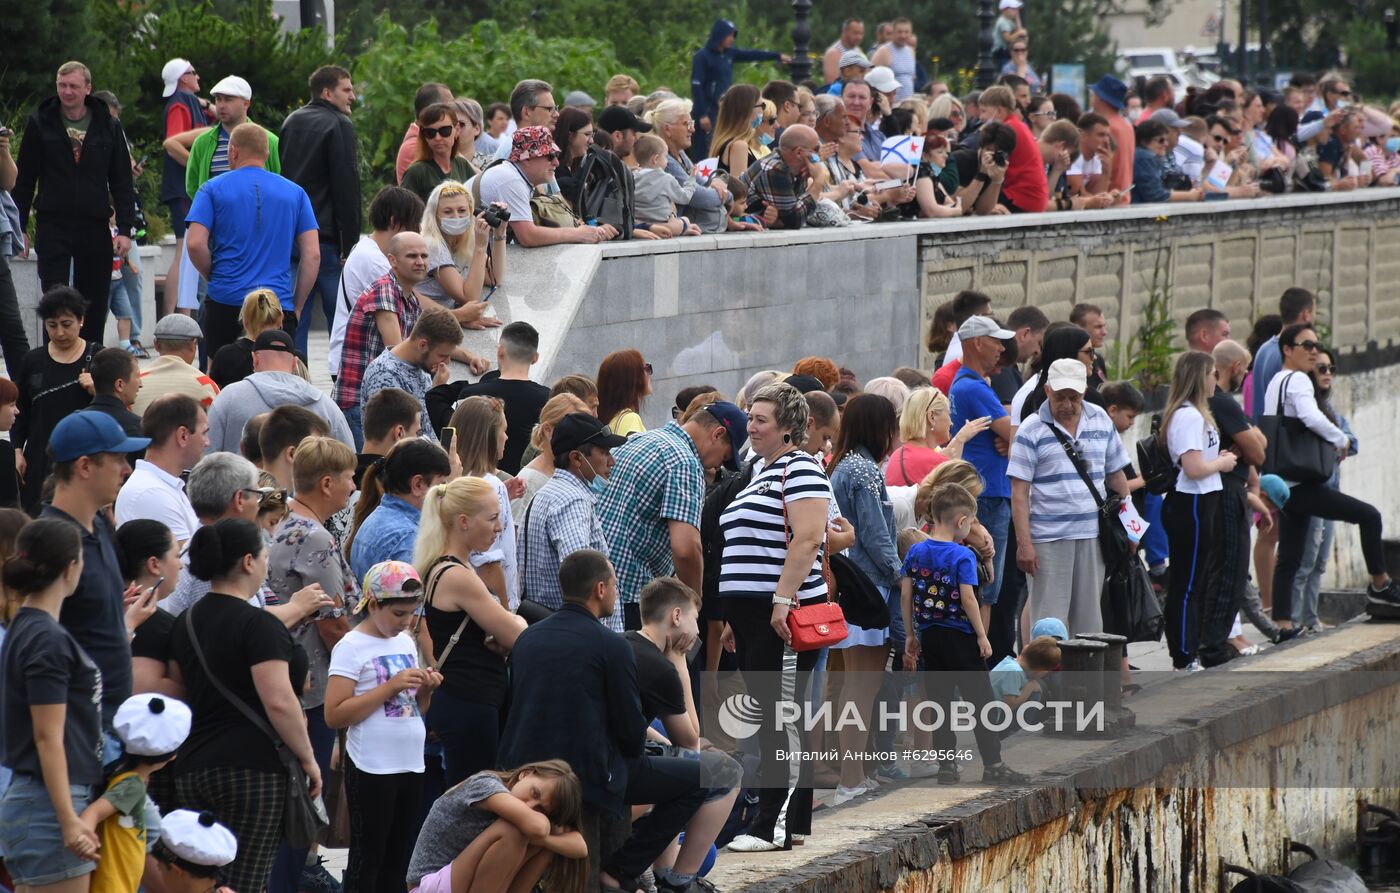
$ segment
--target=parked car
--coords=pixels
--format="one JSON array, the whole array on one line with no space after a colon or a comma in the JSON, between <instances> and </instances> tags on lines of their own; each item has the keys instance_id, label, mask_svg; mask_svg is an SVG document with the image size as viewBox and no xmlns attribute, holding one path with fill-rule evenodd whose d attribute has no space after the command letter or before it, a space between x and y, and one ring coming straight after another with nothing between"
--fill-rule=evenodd
<instances>
[{"instance_id":1,"label":"parked car","mask_svg":"<svg viewBox=\"0 0 1400 893\"><path fill-rule=\"evenodd\" d=\"M1158 76L1168 76L1179 89L1190 86L1207 89L1220 79L1218 75L1204 70L1197 65L1193 56L1167 47L1152 47L1121 50L1120 65L1126 69L1126 76L1130 81L1138 77L1150 78Z\"/></svg>"}]
</instances>

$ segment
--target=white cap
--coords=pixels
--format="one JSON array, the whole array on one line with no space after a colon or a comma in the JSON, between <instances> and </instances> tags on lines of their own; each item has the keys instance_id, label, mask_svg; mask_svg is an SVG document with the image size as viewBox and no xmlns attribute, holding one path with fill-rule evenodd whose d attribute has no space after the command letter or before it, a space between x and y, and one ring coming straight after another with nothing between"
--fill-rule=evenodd
<instances>
[{"instance_id":1,"label":"white cap","mask_svg":"<svg viewBox=\"0 0 1400 893\"><path fill-rule=\"evenodd\" d=\"M882 93L895 92L899 87L899 82L890 68L886 66L874 66L865 73L864 80L875 90Z\"/></svg>"},{"instance_id":2,"label":"white cap","mask_svg":"<svg viewBox=\"0 0 1400 893\"><path fill-rule=\"evenodd\" d=\"M163 97L170 97L176 90L179 79L193 68L192 64L187 60L178 57L170 60L163 66L161 75L164 83Z\"/></svg>"},{"instance_id":3,"label":"white cap","mask_svg":"<svg viewBox=\"0 0 1400 893\"><path fill-rule=\"evenodd\" d=\"M960 326L957 333L960 341L965 341L977 337L992 337L1003 340L1015 337L1014 332L1001 328L994 318L987 316L972 316Z\"/></svg>"},{"instance_id":4,"label":"white cap","mask_svg":"<svg viewBox=\"0 0 1400 893\"><path fill-rule=\"evenodd\" d=\"M1087 370L1083 362L1074 358L1067 358L1054 361L1048 370L1047 383L1052 391L1072 390L1081 394L1085 392L1087 385Z\"/></svg>"},{"instance_id":5,"label":"white cap","mask_svg":"<svg viewBox=\"0 0 1400 893\"><path fill-rule=\"evenodd\" d=\"M1022 8L1023 4L1022 0L1000 0L999 7L1000 10L1011 9L1017 9Z\"/></svg>"},{"instance_id":6,"label":"white cap","mask_svg":"<svg viewBox=\"0 0 1400 893\"><path fill-rule=\"evenodd\" d=\"M229 96L247 100L252 100L252 92L250 84L243 78L235 75L230 75L219 81L209 93L213 96Z\"/></svg>"},{"instance_id":7,"label":"white cap","mask_svg":"<svg viewBox=\"0 0 1400 893\"><path fill-rule=\"evenodd\" d=\"M212 813L187 810L174 810L161 818L160 842L163 846L180 859L195 865L216 867L230 864L237 857L237 841L233 833L226 827L216 822Z\"/></svg>"},{"instance_id":8,"label":"white cap","mask_svg":"<svg viewBox=\"0 0 1400 893\"><path fill-rule=\"evenodd\" d=\"M190 733L192 719L191 709L185 704L177 699L147 693L132 696L122 703L115 715L113 727L127 754L134 756L165 756L176 752Z\"/></svg>"}]
</instances>

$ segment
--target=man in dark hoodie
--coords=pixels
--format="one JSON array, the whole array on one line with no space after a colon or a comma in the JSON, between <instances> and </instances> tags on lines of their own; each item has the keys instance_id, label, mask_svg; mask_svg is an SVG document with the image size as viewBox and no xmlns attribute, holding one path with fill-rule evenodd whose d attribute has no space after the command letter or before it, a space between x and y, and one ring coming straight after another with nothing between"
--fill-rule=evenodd
<instances>
[{"instance_id":1,"label":"man in dark hoodie","mask_svg":"<svg viewBox=\"0 0 1400 893\"><path fill-rule=\"evenodd\" d=\"M136 205L128 143L120 124L105 103L91 96L91 73L81 62L70 61L58 68L55 96L43 101L28 120L18 158L16 183L11 193L19 212L19 231L26 229L31 210L38 211L35 245L39 255L38 268L41 288L68 284L71 268L73 284L88 303L80 335L89 342L101 345L107 317L112 256L128 254L134 233ZM118 234L114 240L108 223L114 202Z\"/></svg>"},{"instance_id":2,"label":"man in dark hoodie","mask_svg":"<svg viewBox=\"0 0 1400 893\"><path fill-rule=\"evenodd\" d=\"M720 19L713 24L708 41L693 57L691 79L693 107L692 114L696 122L696 132L691 151L692 157L698 159L706 157L709 145L709 135L718 110L719 99L733 82L733 63L738 62L777 61L786 66L791 61L789 55L776 52L736 48L737 27L733 22Z\"/></svg>"}]
</instances>

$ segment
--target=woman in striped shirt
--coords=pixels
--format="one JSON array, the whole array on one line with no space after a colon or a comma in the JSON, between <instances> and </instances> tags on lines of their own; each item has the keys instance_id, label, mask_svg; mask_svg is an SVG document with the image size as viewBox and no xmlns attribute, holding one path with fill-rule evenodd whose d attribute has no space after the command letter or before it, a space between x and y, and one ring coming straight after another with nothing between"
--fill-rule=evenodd
<instances>
[{"instance_id":1,"label":"woman in striped shirt","mask_svg":"<svg viewBox=\"0 0 1400 893\"><path fill-rule=\"evenodd\" d=\"M791 652L787 616L799 600L804 604L825 600L828 592L820 564L833 492L818 460L800 449L808 434L808 404L800 392L786 383L776 383L759 390L749 408L748 441L763 465L720 517L720 528L724 540L718 592L735 639L738 663L748 691L764 716L758 735L765 762L760 772L759 810L747 830L728 845L732 851L757 852L791 848L795 839L810 833L813 791L810 786L810 768L799 763L779 764L770 757L777 751L803 751L802 735L794 724L776 731L770 718L777 700L800 701L807 673L816 662L818 651ZM786 801L786 820L781 828L777 823Z\"/></svg>"}]
</instances>

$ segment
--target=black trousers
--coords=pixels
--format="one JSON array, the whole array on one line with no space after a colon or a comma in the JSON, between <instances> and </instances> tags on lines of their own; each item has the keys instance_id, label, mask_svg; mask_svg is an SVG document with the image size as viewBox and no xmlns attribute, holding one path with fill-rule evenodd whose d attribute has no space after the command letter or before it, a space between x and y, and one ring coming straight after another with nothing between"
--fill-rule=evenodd
<instances>
[{"instance_id":1,"label":"black trousers","mask_svg":"<svg viewBox=\"0 0 1400 893\"><path fill-rule=\"evenodd\" d=\"M8 259L0 251L0 347L9 376L13 378L19 367L20 362L29 349L29 346L18 307L18 297Z\"/></svg>"},{"instance_id":2,"label":"black trousers","mask_svg":"<svg viewBox=\"0 0 1400 893\"><path fill-rule=\"evenodd\" d=\"M344 893L375 893L397 889L403 885L416 839L417 823L424 777L422 773L370 774L361 770L352 763L347 752L341 757L348 762L345 777L346 794L351 824L347 866L343 878Z\"/></svg>"},{"instance_id":3,"label":"black trousers","mask_svg":"<svg viewBox=\"0 0 1400 893\"><path fill-rule=\"evenodd\" d=\"M1358 525L1363 553L1368 573L1378 575L1387 571L1382 540L1383 523L1380 513L1374 506L1336 490L1325 482L1293 485L1288 501L1279 514L1280 527L1277 558L1274 577L1273 620L1292 620L1292 584L1300 565L1304 541L1310 519L1315 517Z\"/></svg>"},{"instance_id":4,"label":"black trousers","mask_svg":"<svg viewBox=\"0 0 1400 893\"><path fill-rule=\"evenodd\" d=\"M1211 665L1228 659L1233 648L1228 643L1230 630L1242 604L1251 556L1249 514L1246 483L1231 475L1223 475L1218 515L1218 537L1220 552L1219 573L1217 577L1207 579L1207 589L1202 604L1199 639L1199 653L1204 664Z\"/></svg>"},{"instance_id":5,"label":"black trousers","mask_svg":"<svg viewBox=\"0 0 1400 893\"><path fill-rule=\"evenodd\" d=\"M1007 547L1008 551L1002 567L1002 577L997 602L992 605L987 635L992 648L992 656L985 662L989 669L994 667L1005 657L1014 655L1018 650L1017 625L1026 596L1027 588L1026 577L1020 570L1015 559L1016 530L1014 519L1008 527Z\"/></svg>"},{"instance_id":6,"label":"black trousers","mask_svg":"<svg viewBox=\"0 0 1400 893\"><path fill-rule=\"evenodd\" d=\"M791 652L770 625L772 606L770 599L726 598L725 614L735 637L737 662L748 694L757 701L761 717L758 738L761 762L758 780L759 807L746 833L790 849L791 834L810 834L813 796L809 761L777 761L776 752L807 750L805 735L797 725L775 728L774 713L779 700L801 702L819 651ZM776 831L781 818L784 832L781 836Z\"/></svg>"},{"instance_id":7,"label":"black trousers","mask_svg":"<svg viewBox=\"0 0 1400 893\"><path fill-rule=\"evenodd\" d=\"M1000 735L979 721L987 704L996 699L991 687L989 673L978 649L976 635L951 629L934 626L919 633L927 690L930 700L943 708L944 721L933 731L933 749L952 750L956 748L956 735L950 727L950 710L956 688L961 700L972 704L979 718L974 727L974 735L985 768L1001 763Z\"/></svg>"},{"instance_id":8,"label":"black trousers","mask_svg":"<svg viewBox=\"0 0 1400 893\"><path fill-rule=\"evenodd\" d=\"M1165 496L1162 519L1169 542L1170 580L1165 609L1166 635L1174 668L1184 668L1196 658L1199 648L1203 604L1219 577L1222 552L1218 536L1218 522L1221 496L1220 491L1206 494L1188 494L1173 490Z\"/></svg>"},{"instance_id":9,"label":"black trousers","mask_svg":"<svg viewBox=\"0 0 1400 893\"><path fill-rule=\"evenodd\" d=\"M633 824L627 841L604 863L609 874L619 879L635 880L648 868L684 828L703 803L707 792L701 782L701 765L699 761L680 757L645 755L629 764L627 789L624 798L628 805L652 805L652 810Z\"/></svg>"},{"instance_id":10,"label":"black trousers","mask_svg":"<svg viewBox=\"0 0 1400 893\"><path fill-rule=\"evenodd\" d=\"M211 359L215 356L220 348L235 341L244 335L241 320L241 305L227 305L205 298L200 310L200 323L204 334L203 347L206 356ZM284 309L282 330L295 337L297 325L297 317L295 313Z\"/></svg>"},{"instance_id":11,"label":"black trousers","mask_svg":"<svg viewBox=\"0 0 1400 893\"><path fill-rule=\"evenodd\" d=\"M38 252L38 273L42 289L46 290L52 286L72 284L88 303L80 333L87 342L102 345L107 317L112 267L113 248L111 232L105 221L46 220L41 216L36 228L35 247Z\"/></svg>"}]
</instances>

